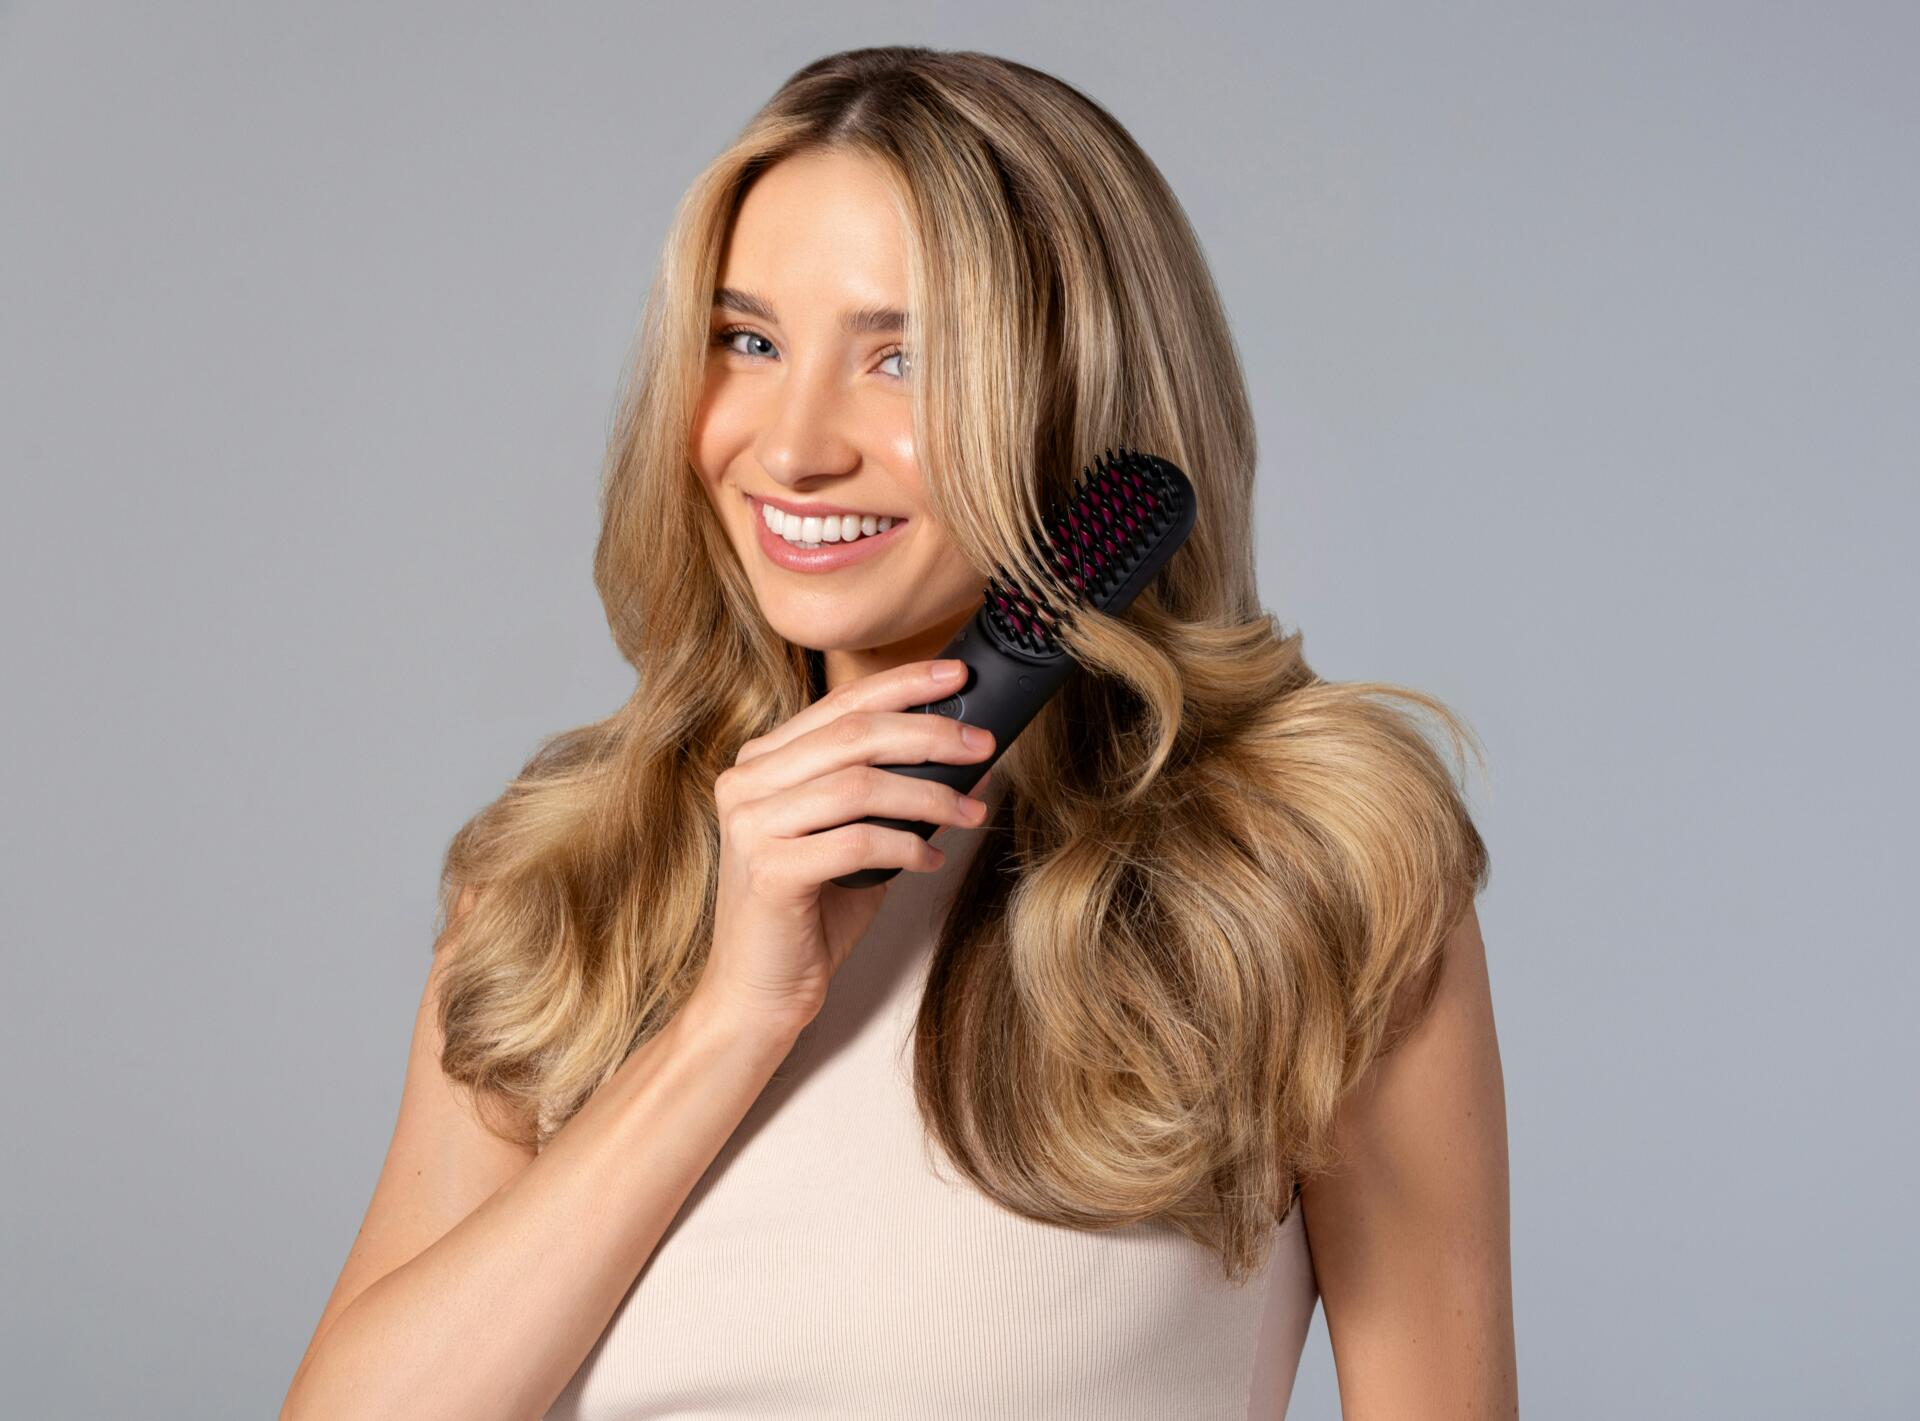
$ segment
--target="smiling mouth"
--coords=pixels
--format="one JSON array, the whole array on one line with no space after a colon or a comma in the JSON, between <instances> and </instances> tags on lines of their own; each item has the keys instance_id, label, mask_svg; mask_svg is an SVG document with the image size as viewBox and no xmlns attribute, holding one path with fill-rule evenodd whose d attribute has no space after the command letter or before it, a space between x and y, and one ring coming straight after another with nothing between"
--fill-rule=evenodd
<instances>
[{"instance_id":1,"label":"smiling mouth","mask_svg":"<svg viewBox=\"0 0 1920 1421\"><path fill-rule=\"evenodd\" d=\"M850 544L887 532L893 527L909 520L888 515L863 514L799 515L789 513L772 504L748 495L757 517L774 536L795 547L809 550L831 545Z\"/></svg>"}]
</instances>

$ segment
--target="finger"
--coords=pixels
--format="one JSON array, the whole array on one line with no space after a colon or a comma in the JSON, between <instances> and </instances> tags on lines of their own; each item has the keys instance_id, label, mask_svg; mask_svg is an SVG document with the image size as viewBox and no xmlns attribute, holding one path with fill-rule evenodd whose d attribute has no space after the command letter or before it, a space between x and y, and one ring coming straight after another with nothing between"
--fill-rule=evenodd
<instances>
[{"instance_id":1,"label":"finger","mask_svg":"<svg viewBox=\"0 0 1920 1421\"><path fill-rule=\"evenodd\" d=\"M984 801L984 792L992 780L992 773L990 769L968 792L969 798L978 799ZM930 840L938 838L941 833L953 826L942 822L935 830L933 834L928 836ZM960 827L978 827L978 825L964 825ZM980 822L985 823L984 817Z\"/></svg>"},{"instance_id":2,"label":"finger","mask_svg":"<svg viewBox=\"0 0 1920 1421\"><path fill-rule=\"evenodd\" d=\"M907 711L864 711L851 713L794 740L778 752L762 758L744 771L746 796L763 800L843 770L908 766L932 763L971 767L994 756L992 732L939 714Z\"/></svg>"},{"instance_id":3,"label":"finger","mask_svg":"<svg viewBox=\"0 0 1920 1421\"><path fill-rule=\"evenodd\" d=\"M735 763L743 766L772 752L854 710L898 710L942 700L964 679L964 671L959 675L942 677L932 674L938 659L911 662L864 677L831 691L776 728L742 748Z\"/></svg>"},{"instance_id":4,"label":"finger","mask_svg":"<svg viewBox=\"0 0 1920 1421\"><path fill-rule=\"evenodd\" d=\"M945 860L945 850L910 832L857 823L795 841L794 850L809 866L802 875L809 883L826 884L833 879L869 867L890 867L919 872L936 871Z\"/></svg>"},{"instance_id":5,"label":"finger","mask_svg":"<svg viewBox=\"0 0 1920 1421\"><path fill-rule=\"evenodd\" d=\"M973 827L985 820L979 810L969 810L966 797L939 781L895 774L875 766L855 765L812 779L762 801L756 808L756 821L762 833L772 838L795 840L870 818L883 818L945 826Z\"/></svg>"}]
</instances>

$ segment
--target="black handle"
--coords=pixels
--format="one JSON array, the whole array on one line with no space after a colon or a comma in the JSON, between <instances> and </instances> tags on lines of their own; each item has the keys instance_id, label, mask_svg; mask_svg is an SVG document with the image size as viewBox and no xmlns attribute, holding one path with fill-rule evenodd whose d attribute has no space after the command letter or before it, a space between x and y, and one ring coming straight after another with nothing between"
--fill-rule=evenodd
<instances>
[{"instance_id":1,"label":"black handle","mask_svg":"<svg viewBox=\"0 0 1920 1421\"><path fill-rule=\"evenodd\" d=\"M881 766L893 772L916 778L935 780L963 793L987 773L1036 714L1061 687L1077 664L1064 652L1041 660L1018 656L1002 648L987 631L985 604L940 654L939 659L958 659L969 668L960 689L939 701L909 708L917 712L941 715L990 730L996 742L988 760L964 763L926 762L917 764ZM843 887L858 888L887 882L901 870L887 866L862 869L830 880ZM860 821L906 830L927 839L941 826L920 821L868 815Z\"/></svg>"}]
</instances>

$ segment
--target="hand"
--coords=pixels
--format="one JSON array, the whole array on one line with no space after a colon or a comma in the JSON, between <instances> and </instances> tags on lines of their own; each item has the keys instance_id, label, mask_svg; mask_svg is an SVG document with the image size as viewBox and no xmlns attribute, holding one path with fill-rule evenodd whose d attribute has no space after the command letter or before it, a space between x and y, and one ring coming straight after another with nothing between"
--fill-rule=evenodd
<instances>
[{"instance_id":1,"label":"hand","mask_svg":"<svg viewBox=\"0 0 1920 1421\"><path fill-rule=\"evenodd\" d=\"M715 935L697 989L718 1006L797 1031L824 1006L829 981L875 917L889 884L851 890L830 880L870 866L929 872L944 863L944 851L910 831L857 822L868 816L972 827L984 822L985 803L934 781L890 772L879 765L979 761L993 754L992 733L969 726L982 743L966 744L960 721L907 708L942 700L961 680L935 677L936 661L917 661L872 674L836 688L773 730L744 744L733 765L717 776L714 792L721 827Z\"/></svg>"}]
</instances>

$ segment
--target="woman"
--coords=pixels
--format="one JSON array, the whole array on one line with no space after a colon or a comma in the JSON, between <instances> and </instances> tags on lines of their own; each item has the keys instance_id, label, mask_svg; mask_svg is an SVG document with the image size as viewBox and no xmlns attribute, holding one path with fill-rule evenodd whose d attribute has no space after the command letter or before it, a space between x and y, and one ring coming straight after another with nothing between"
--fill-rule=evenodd
<instances>
[{"instance_id":1,"label":"woman","mask_svg":"<svg viewBox=\"0 0 1920 1421\"><path fill-rule=\"evenodd\" d=\"M501 797L455 835L395 1133L366 1218L289 1391L288 1416L1278 1417L1318 1293L1349 1417L1494 1417L1515 1411L1502 1084L1473 896L1486 880L1486 851L1414 711L1465 737L1443 706L1410 689L1322 682L1255 599L1251 512L1254 439L1241 370L1197 242L1156 169L1103 109L1048 75L981 54L887 47L830 56L797 73L691 188L668 240L608 461L595 580L639 687L614 716L548 740ZM1016 566L1023 529L1097 451L1124 443L1174 461L1198 491L1194 533L1123 616L1075 618L1076 675L967 797L875 766L989 758L953 718L910 711L947 695L937 656L978 606L988 568ZM830 880L871 865L906 870L889 884L851 891ZM936 842L857 822L870 815L937 823Z\"/></svg>"}]
</instances>

